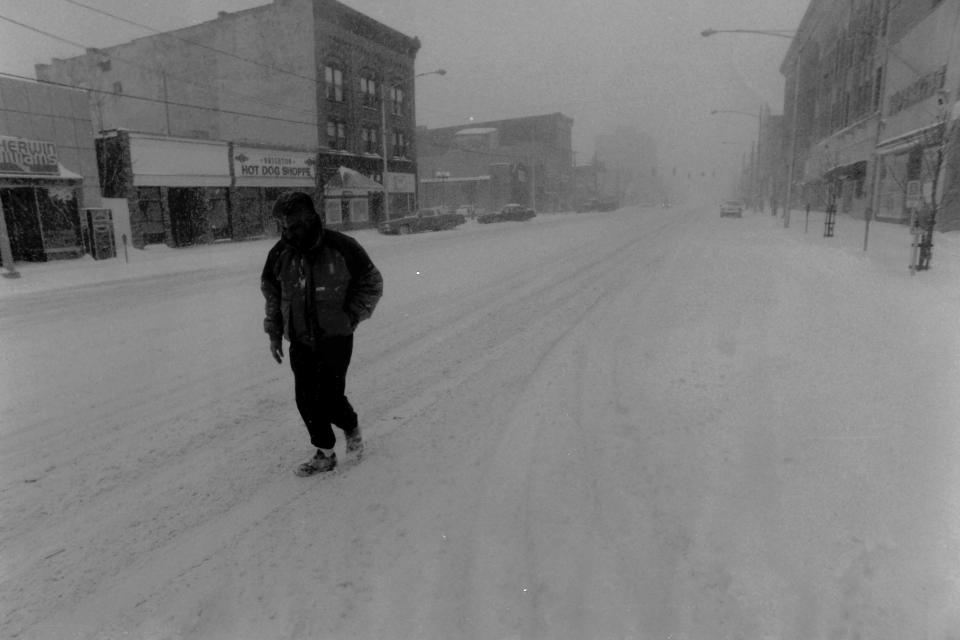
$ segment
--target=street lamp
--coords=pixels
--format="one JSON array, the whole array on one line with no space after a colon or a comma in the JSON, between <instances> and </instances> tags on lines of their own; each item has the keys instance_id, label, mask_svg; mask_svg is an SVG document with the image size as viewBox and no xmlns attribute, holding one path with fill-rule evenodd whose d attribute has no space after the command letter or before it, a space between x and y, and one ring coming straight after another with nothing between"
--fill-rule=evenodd
<instances>
[{"instance_id":1,"label":"street lamp","mask_svg":"<svg viewBox=\"0 0 960 640\"><path fill-rule=\"evenodd\" d=\"M738 114L752 117L757 119L758 123L758 133L756 143L754 160L751 178L753 183L752 188L755 196L759 188L759 174L760 148L762 133L762 111L755 113L745 111L731 110L719 110L715 109L710 111L711 115L726 113Z\"/></svg>"},{"instance_id":2,"label":"street lamp","mask_svg":"<svg viewBox=\"0 0 960 640\"><path fill-rule=\"evenodd\" d=\"M436 74L441 76L446 74L446 70L441 68L436 70L420 73L388 85L386 83L382 83L381 110L382 163L383 213L384 220L389 220L389 199L388 176L388 145L386 108L389 90L391 90L414 80L419 77Z\"/></svg>"},{"instance_id":3,"label":"street lamp","mask_svg":"<svg viewBox=\"0 0 960 640\"><path fill-rule=\"evenodd\" d=\"M799 102L798 94L799 86L799 68L800 57L807 40L798 48L794 71L794 87L790 159L786 189L786 197L784 205L784 228L789 227L790 219L790 202L792 198L792 183L795 166L796 143L798 122L797 113ZM707 29L701 32L702 37L708 37L720 33L743 33L763 35L786 38L794 40L797 32L789 30L763 30L741 29L721 30Z\"/></svg>"},{"instance_id":4,"label":"street lamp","mask_svg":"<svg viewBox=\"0 0 960 640\"><path fill-rule=\"evenodd\" d=\"M791 30L761 30L739 29L723 30L708 29L701 31L701 36L708 37L720 33L746 33L766 35L791 39L793 38L796 32Z\"/></svg>"}]
</instances>

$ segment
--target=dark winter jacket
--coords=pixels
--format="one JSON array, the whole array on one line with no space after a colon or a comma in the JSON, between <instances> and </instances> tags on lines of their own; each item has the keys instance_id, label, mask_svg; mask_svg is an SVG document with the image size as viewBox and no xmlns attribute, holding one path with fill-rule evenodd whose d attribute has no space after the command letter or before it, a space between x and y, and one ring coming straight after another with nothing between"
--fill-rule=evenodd
<instances>
[{"instance_id":1,"label":"dark winter jacket","mask_svg":"<svg viewBox=\"0 0 960 640\"><path fill-rule=\"evenodd\" d=\"M358 242L345 234L325 229L311 249L303 251L282 238L269 252L261 277L261 289L266 299L266 315L263 327L273 340L283 336L293 342L315 344L317 337L351 335L359 322L370 317L382 294L383 283L382 276Z\"/></svg>"}]
</instances>

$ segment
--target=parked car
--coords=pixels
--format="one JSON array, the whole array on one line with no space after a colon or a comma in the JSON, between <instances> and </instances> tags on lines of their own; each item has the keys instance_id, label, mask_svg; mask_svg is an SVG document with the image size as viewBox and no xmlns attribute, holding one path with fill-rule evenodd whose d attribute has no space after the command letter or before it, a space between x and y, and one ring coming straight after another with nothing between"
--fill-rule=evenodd
<instances>
[{"instance_id":1,"label":"parked car","mask_svg":"<svg viewBox=\"0 0 960 640\"><path fill-rule=\"evenodd\" d=\"M576 212L579 213L590 212L599 210L599 205L600 201L596 198L593 198L580 203L576 208Z\"/></svg>"},{"instance_id":2,"label":"parked car","mask_svg":"<svg viewBox=\"0 0 960 640\"><path fill-rule=\"evenodd\" d=\"M729 200L724 202L721 204L720 213L721 217L742 217L743 207L742 203L738 201Z\"/></svg>"},{"instance_id":3,"label":"parked car","mask_svg":"<svg viewBox=\"0 0 960 640\"><path fill-rule=\"evenodd\" d=\"M528 220L534 217L536 213L533 209L523 205L511 203L503 206L498 212L490 212L477 215L476 220L480 223L488 223L515 220L519 221Z\"/></svg>"},{"instance_id":4,"label":"parked car","mask_svg":"<svg viewBox=\"0 0 960 640\"><path fill-rule=\"evenodd\" d=\"M479 212L479 208L474 205L461 205L456 209L456 213L460 214L464 216L469 219L475 217Z\"/></svg>"},{"instance_id":5,"label":"parked car","mask_svg":"<svg viewBox=\"0 0 960 640\"><path fill-rule=\"evenodd\" d=\"M463 214L451 212L443 207L433 207L419 210L413 215L388 220L380 223L377 229L383 234L405 234L429 231L436 231L450 229L465 223L466 219Z\"/></svg>"},{"instance_id":6,"label":"parked car","mask_svg":"<svg viewBox=\"0 0 960 640\"><path fill-rule=\"evenodd\" d=\"M620 205L618 200L614 198L610 197L604 197L600 199L598 205L598 211L613 211L619 209Z\"/></svg>"},{"instance_id":7,"label":"parked car","mask_svg":"<svg viewBox=\"0 0 960 640\"><path fill-rule=\"evenodd\" d=\"M576 210L578 213L598 211L613 211L619 208L619 202L615 198L607 197L603 197L599 198L593 198L586 201L577 206Z\"/></svg>"}]
</instances>

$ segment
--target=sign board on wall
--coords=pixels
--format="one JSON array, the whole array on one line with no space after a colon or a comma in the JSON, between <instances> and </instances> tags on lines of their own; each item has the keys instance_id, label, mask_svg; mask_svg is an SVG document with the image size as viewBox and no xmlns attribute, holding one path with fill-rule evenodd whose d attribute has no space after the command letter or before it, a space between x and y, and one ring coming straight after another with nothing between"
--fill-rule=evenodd
<instances>
[{"instance_id":1,"label":"sign board on wall","mask_svg":"<svg viewBox=\"0 0 960 640\"><path fill-rule=\"evenodd\" d=\"M232 158L236 186L289 187L313 187L315 183L315 168L316 160L313 153L239 146L235 146Z\"/></svg>"},{"instance_id":2,"label":"sign board on wall","mask_svg":"<svg viewBox=\"0 0 960 640\"><path fill-rule=\"evenodd\" d=\"M389 193L408 193L413 194L416 190L416 175L411 173L387 173Z\"/></svg>"},{"instance_id":3,"label":"sign board on wall","mask_svg":"<svg viewBox=\"0 0 960 640\"><path fill-rule=\"evenodd\" d=\"M919 208L922 201L921 183L917 180L912 180L907 182L906 189L906 207L909 209Z\"/></svg>"},{"instance_id":4,"label":"sign board on wall","mask_svg":"<svg viewBox=\"0 0 960 640\"><path fill-rule=\"evenodd\" d=\"M147 134L130 134L131 167L134 175L134 186L203 187L230 187L227 143L223 142L172 138Z\"/></svg>"},{"instance_id":5,"label":"sign board on wall","mask_svg":"<svg viewBox=\"0 0 960 640\"><path fill-rule=\"evenodd\" d=\"M59 174L57 147L55 143L39 140L0 135L0 173L47 174Z\"/></svg>"}]
</instances>

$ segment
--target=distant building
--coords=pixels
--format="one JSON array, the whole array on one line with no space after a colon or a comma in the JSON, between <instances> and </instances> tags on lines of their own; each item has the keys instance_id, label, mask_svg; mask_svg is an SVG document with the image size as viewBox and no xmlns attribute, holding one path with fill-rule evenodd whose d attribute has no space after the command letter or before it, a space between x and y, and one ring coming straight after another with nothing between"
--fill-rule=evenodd
<instances>
[{"instance_id":1,"label":"distant building","mask_svg":"<svg viewBox=\"0 0 960 640\"><path fill-rule=\"evenodd\" d=\"M598 191L600 196L615 199L622 205L660 204L664 197L664 191L657 172L658 157L656 141L647 133L638 131L631 127L617 127L613 132L597 135L595 143L595 159L594 163L597 174Z\"/></svg>"},{"instance_id":2,"label":"distant building","mask_svg":"<svg viewBox=\"0 0 960 640\"><path fill-rule=\"evenodd\" d=\"M599 197L599 173L597 163L591 163L584 165L578 165L573 168L573 181L572 196L574 208L580 206L591 200Z\"/></svg>"},{"instance_id":3,"label":"distant building","mask_svg":"<svg viewBox=\"0 0 960 640\"><path fill-rule=\"evenodd\" d=\"M81 91L33 82L0 78L0 194L14 261L42 261L83 255L86 223L81 214L84 207L99 207L101 203L92 124L85 94Z\"/></svg>"},{"instance_id":4,"label":"distant building","mask_svg":"<svg viewBox=\"0 0 960 640\"><path fill-rule=\"evenodd\" d=\"M147 37L36 67L37 78L89 88L96 129L105 132L102 149L111 156L100 160L114 168L105 177L104 190L129 199L135 243L160 242L178 246L217 239L245 237L275 231L268 211L278 191L289 188L307 189L321 196L325 183L349 170L365 176L358 189L343 189L340 182L324 207L328 224L347 227L374 224L382 213L383 147L387 145L392 212L401 212L414 206L416 184L414 62L421 43L334 0L276 0L270 4L233 13L221 12L216 19L186 28ZM122 167L130 152L162 164L148 171L136 163Z\"/></svg>"},{"instance_id":5,"label":"distant building","mask_svg":"<svg viewBox=\"0 0 960 640\"><path fill-rule=\"evenodd\" d=\"M768 207L774 202L781 202L784 197L786 174L783 152L783 133L784 119L782 115L772 115L768 106L765 105L761 113L760 138L756 161L756 178L755 196L758 200L756 204Z\"/></svg>"},{"instance_id":6,"label":"distant building","mask_svg":"<svg viewBox=\"0 0 960 640\"><path fill-rule=\"evenodd\" d=\"M572 133L573 119L560 113L478 123L468 125L419 130L417 155L420 171L421 205L446 204L452 205L471 204L493 209L512 202L531 206L542 212L568 210L571 206L570 198L573 183L572 160Z\"/></svg>"}]
</instances>

